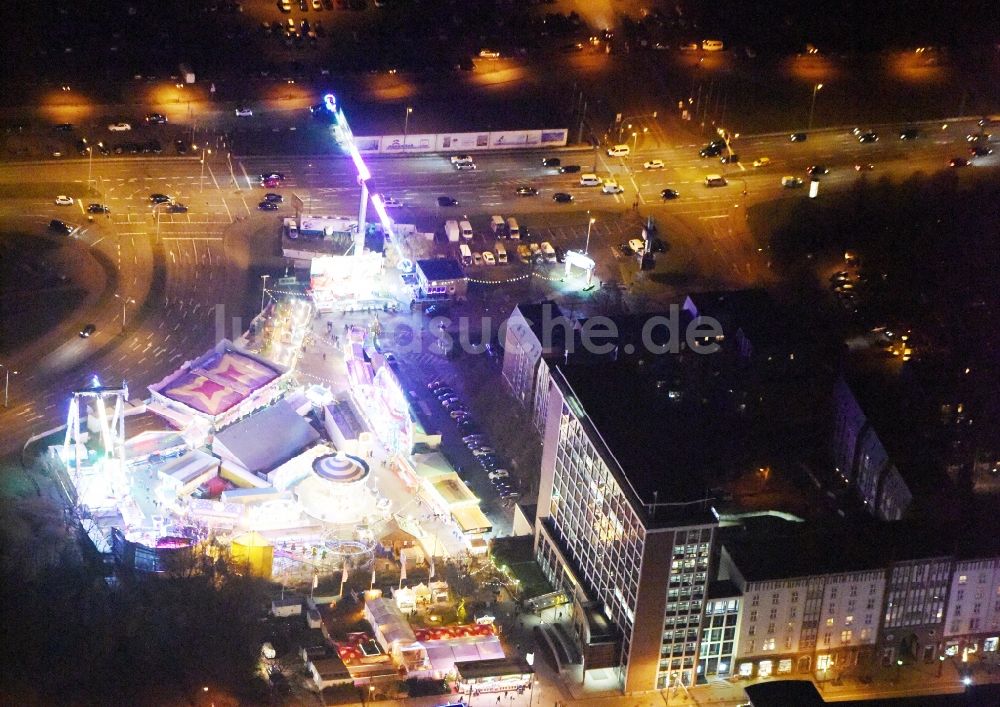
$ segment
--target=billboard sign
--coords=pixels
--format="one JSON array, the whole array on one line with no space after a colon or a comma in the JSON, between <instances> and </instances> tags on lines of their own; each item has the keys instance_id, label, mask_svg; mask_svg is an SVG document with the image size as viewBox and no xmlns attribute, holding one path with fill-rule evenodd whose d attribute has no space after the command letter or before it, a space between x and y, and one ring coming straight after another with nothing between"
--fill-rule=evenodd
<instances>
[{"instance_id":1,"label":"billboard sign","mask_svg":"<svg viewBox=\"0 0 1000 707\"><path fill-rule=\"evenodd\" d=\"M437 134L418 134L416 135L390 135L381 137L381 147L380 151L384 154L390 154L400 152L430 152L436 150Z\"/></svg>"},{"instance_id":2,"label":"billboard sign","mask_svg":"<svg viewBox=\"0 0 1000 707\"><path fill-rule=\"evenodd\" d=\"M457 152L566 146L568 139L568 130L564 128L550 129L512 131L401 135L355 137L355 144L359 152L364 153L396 154L405 153Z\"/></svg>"}]
</instances>

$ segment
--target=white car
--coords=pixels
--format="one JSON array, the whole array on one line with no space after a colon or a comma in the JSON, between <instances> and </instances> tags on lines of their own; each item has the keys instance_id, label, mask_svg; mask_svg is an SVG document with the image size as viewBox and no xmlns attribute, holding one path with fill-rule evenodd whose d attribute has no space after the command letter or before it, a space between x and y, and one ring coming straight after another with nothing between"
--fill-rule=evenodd
<instances>
[{"instance_id":1,"label":"white car","mask_svg":"<svg viewBox=\"0 0 1000 707\"><path fill-rule=\"evenodd\" d=\"M803 186L804 182L802 178L795 176L784 176L781 180L782 186L788 188L795 188Z\"/></svg>"},{"instance_id":2,"label":"white car","mask_svg":"<svg viewBox=\"0 0 1000 707\"><path fill-rule=\"evenodd\" d=\"M509 477L509 472L504 469L496 469L498 470L489 473L487 477L491 480L497 480L507 478Z\"/></svg>"},{"instance_id":3,"label":"white car","mask_svg":"<svg viewBox=\"0 0 1000 707\"><path fill-rule=\"evenodd\" d=\"M454 155L450 157L450 161L452 165L456 165L460 163L473 163L473 158L469 155Z\"/></svg>"},{"instance_id":4,"label":"white car","mask_svg":"<svg viewBox=\"0 0 1000 707\"><path fill-rule=\"evenodd\" d=\"M235 115L238 117L253 117L253 112L251 108L244 106L238 106L235 110Z\"/></svg>"},{"instance_id":5,"label":"white car","mask_svg":"<svg viewBox=\"0 0 1000 707\"><path fill-rule=\"evenodd\" d=\"M129 123L125 122L116 122L108 125L108 130L114 132L120 132L131 131L132 127Z\"/></svg>"},{"instance_id":6,"label":"white car","mask_svg":"<svg viewBox=\"0 0 1000 707\"><path fill-rule=\"evenodd\" d=\"M605 179L603 183L602 189L603 193L608 194L616 194L621 193L625 190L613 179Z\"/></svg>"},{"instance_id":7,"label":"white car","mask_svg":"<svg viewBox=\"0 0 1000 707\"><path fill-rule=\"evenodd\" d=\"M383 205L387 208L399 208L403 206L402 202L390 196L384 195L383 194L382 199Z\"/></svg>"},{"instance_id":8,"label":"white car","mask_svg":"<svg viewBox=\"0 0 1000 707\"><path fill-rule=\"evenodd\" d=\"M608 156L617 157L622 157L630 155L630 147L624 144L620 144L608 149L607 152Z\"/></svg>"},{"instance_id":9,"label":"white car","mask_svg":"<svg viewBox=\"0 0 1000 707\"><path fill-rule=\"evenodd\" d=\"M484 260L485 265L496 265L496 259L492 251L484 251L482 254L483 262Z\"/></svg>"},{"instance_id":10,"label":"white car","mask_svg":"<svg viewBox=\"0 0 1000 707\"><path fill-rule=\"evenodd\" d=\"M55 204L65 206L70 206L74 204L74 200L70 197L65 195L58 195L55 199Z\"/></svg>"},{"instance_id":11,"label":"white car","mask_svg":"<svg viewBox=\"0 0 1000 707\"><path fill-rule=\"evenodd\" d=\"M653 169L664 169L664 161L657 159L647 161L643 165L644 169L650 170Z\"/></svg>"},{"instance_id":12,"label":"white car","mask_svg":"<svg viewBox=\"0 0 1000 707\"><path fill-rule=\"evenodd\" d=\"M482 49L479 53L479 58L500 58L500 52L495 50L489 49Z\"/></svg>"},{"instance_id":13,"label":"white car","mask_svg":"<svg viewBox=\"0 0 1000 707\"><path fill-rule=\"evenodd\" d=\"M645 244L643 240L633 238L628 241L628 244L632 251L637 254L645 252Z\"/></svg>"},{"instance_id":14,"label":"white car","mask_svg":"<svg viewBox=\"0 0 1000 707\"><path fill-rule=\"evenodd\" d=\"M753 161L753 167L757 168L758 167L763 167L769 165L771 161L768 157L761 157Z\"/></svg>"}]
</instances>

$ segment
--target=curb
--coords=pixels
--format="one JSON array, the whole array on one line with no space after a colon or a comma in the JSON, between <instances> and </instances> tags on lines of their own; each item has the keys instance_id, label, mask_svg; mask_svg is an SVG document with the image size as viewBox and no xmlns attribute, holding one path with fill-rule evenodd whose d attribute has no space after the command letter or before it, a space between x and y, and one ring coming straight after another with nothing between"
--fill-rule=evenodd
<instances>
[{"instance_id":1,"label":"curb","mask_svg":"<svg viewBox=\"0 0 1000 707\"><path fill-rule=\"evenodd\" d=\"M918 126L935 125L969 121L978 121L981 116L960 116L956 117L948 117L937 119L928 119L909 121L900 121L889 123L868 124L868 129L883 129L904 124ZM855 123L850 125L830 126L800 131L810 133L820 133L848 131L864 123ZM741 134L739 139L773 137L786 136L793 132L799 132L795 129L790 129L786 131L749 134L745 135Z\"/></svg>"}]
</instances>

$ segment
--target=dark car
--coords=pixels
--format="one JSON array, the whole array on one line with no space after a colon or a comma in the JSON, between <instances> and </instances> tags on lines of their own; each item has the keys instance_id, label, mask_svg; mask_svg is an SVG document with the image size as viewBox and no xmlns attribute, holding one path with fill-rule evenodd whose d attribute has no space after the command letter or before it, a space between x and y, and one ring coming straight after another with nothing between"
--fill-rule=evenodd
<instances>
[{"instance_id":1,"label":"dark car","mask_svg":"<svg viewBox=\"0 0 1000 707\"><path fill-rule=\"evenodd\" d=\"M559 167L561 164L561 160L558 158L542 158L542 166L547 167Z\"/></svg>"},{"instance_id":2,"label":"dark car","mask_svg":"<svg viewBox=\"0 0 1000 707\"><path fill-rule=\"evenodd\" d=\"M720 155L725 147L712 144L710 144L703 148L699 151L699 155L704 158L711 157L715 157Z\"/></svg>"},{"instance_id":3,"label":"dark car","mask_svg":"<svg viewBox=\"0 0 1000 707\"><path fill-rule=\"evenodd\" d=\"M557 192L553 194L553 201L560 203L569 203L573 201L573 197L571 194L563 192Z\"/></svg>"},{"instance_id":4,"label":"dark car","mask_svg":"<svg viewBox=\"0 0 1000 707\"><path fill-rule=\"evenodd\" d=\"M438 206L443 207L451 207L458 206L459 204L458 200L452 197L448 196L438 196L437 199Z\"/></svg>"},{"instance_id":5,"label":"dark car","mask_svg":"<svg viewBox=\"0 0 1000 707\"><path fill-rule=\"evenodd\" d=\"M522 196L533 196L538 195L538 189L532 186L522 185L517 188L516 191L517 195Z\"/></svg>"},{"instance_id":6,"label":"dark car","mask_svg":"<svg viewBox=\"0 0 1000 707\"><path fill-rule=\"evenodd\" d=\"M155 204L166 203L170 202L170 197L164 194L160 193L152 193L149 198L150 202Z\"/></svg>"},{"instance_id":7,"label":"dark car","mask_svg":"<svg viewBox=\"0 0 1000 707\"><path fill-rule=\"evenodd\" d=\"M264 199L267 201L277 203L283 203L283 196L280 194L269 192L264 195Z\"/></svg>"},{"instance_id":8,"label":"dark car","mask_svg":"<svg viewBox=\"0 0 1000 707\"><path fill-rule=\"evenodd\" d=\"M577 165L565 165L560 167L559 172L562 173L579 173L581 170L581 166Z\"/></svg>"},{"instance_id":9,"label":"dark car","mask_svg":"<svg viewBox=\"0 0 1000 707\"><path fill-rule=\"evenodd\" d=\"M666 253L666 246L663 240L658 237L654 237L651 241L651 251L654 253Z\"/></svg>"},{"instance_id":10,"label":"dark car","mask_svg":"<svg viewBox=\"0 0 1000 707\"><path fill-rule=\"evenodd\" d=\"M97 148L101 155L106 156L111 154L111 149L107 145L102 142L97 142Z\"/></svg>"},{"instance_id":11,"label":"dark car","mask_svg":"<svg viewBox=\"0 0 1000 707\"><path fill-rule=\"evenodd\" d=\"M144 120L147 124L156 125L162 125L167 123L167 118L163 114L157 113L151 113L146 115Z\"/></svg>"},{"instance_id":12,"label":"dark car","mask_svg":"<svg viewBox=\"0 0 1000 707\"><path fill-rule=\"evenodd\" d=\"M739 163L739 155L734 153L735 154L721 156L720 161L723 164L734 164Z\"/></svg>"},{"instance_id":13,"label":"dark car","mask_svg":"<svg viewBox=\"0 0 1000 707\"><path fill-rule=\"evenodd\" d=\"M106 205L98 203L90 203L87 207L88 213L95 214L103 214L110 213L110 209Z\"/></svg>"},{"instance_id":14,"label":"dark car","mask_svg":"<svg viewBox=\"0 0 1000 707\"><path fill-rule=\"evenodd\" d=\"M807 140L807 134L803 132L797 132L790 134L790 142L801 142Z\"/></svg>"},{"instance_id":15,"label":"dark car","mask_svg":"<svg viewBox=\"0 0 1000 707\"><path fill-rule=\"evenodd\" d=\"M61 124L57 124L54 129L58 132L71 132L74 128L73 124L69 123L65 123Z\"/></svg>"},{"instance_id":16,"label":"dark car","mask_svg":"<svg viewBox=\"0 0 1000 707\"><path fill-rule=\"evenodd\" d=\"M901 131L899 136L900 140L913 140L917 138L919 134L919 130L915 128L906 128Z\"/></svg>"},{"instance_id":17,"label":"dark car","mask_svg":"<svg viewBox=\"0 0 1000 707\"><path fill-rule=\"evenodd\" d=\"M187 142L179 139L174 142L176 153L182 155L187 154L189 147Z\"/></svg>"},{"instance_id":18,"label":"dark car","mask_svg":"<svg viewBox=\"0 0 1000 707\"><path fill-rule=\"evenodd\" d=\"M264 211L275 211L279 209L279 204L275 202L267 200L259 202L258 209Z\"/></svg>"},{"instance_id":19,"label":"dark car","mask_svg":"<svg viewBox=\"0 0 1000 707\"><path fill-rule=\"evenodd\" d=\"M661 198L667 200L671 200L679 198L679 194L676 190L669 188L665 188L660 192Z\"/></svg>"},{"instance_id":20,"label":"dark car","mask_svg":"<svg viewBox=\"0 0 1000 707\"><path fill-rule=\"evenodd\" d=\"M968 160L961 157L957 157L950 160L949 165L951 167L964 167L968 166Z\"/></svg>"},{"instance_id":21,"label":"dark car","mask_svg":"<svg viewBox=\"0 0 1000 707\"><path fill-rule=\"evenodd\" d=\"M285 179L285 175L283 173L273 172L267 172L260 175L260 180L262 181L273 180L282 181Z\"/></svg>"},{"instance_id":22,"label":"dark car","mask_svg":"<svg viewBox=\"0 0 1000 707\"><path fill-rule=\"evenodd\" d=\"M978 157L984 157L992 154L993 152L992 148L980 145L976 145L970 149L971 155Z\"/></svg>"},{"instance_id":23,"label":"dark car","mask_svg":"<svg viewBox=\"0 0 1000 707\"><path fill-rule=\"evenodd\" d=\"M806 173L811 176L816 176L825 175L829 173L829 168L823 165L813 165L806 169Z\"/></svg>"},{"instance_id":24,"label":"dark car","mask_svg":"<svg viewBox=\"0 0 1000 707\"><path fill-rule=\"evenodd\" d=\"M858 141L862 143L878 142L878 137L876 133L872 131L868 131L863 133L858 136Z\"/></svg>"},{"instance_id":25,"label":"dark car","mask_svg":"<svg viewBox=\"0 0 1000 707\"><path fill-rule=\"evenodd\" d=\"M96 325L92 324L88 324L80 330L79 335L82 338L89 338L92 334L96 332Z\"/></svg>"},{"instance_id":26,"label":"dark car","mask_svg":"<svg viewBox=\"0 0 1000 707\"><path fill-rule=\"evenodd\" d=\"M142 143L141 150L144 154L160 154L162 151L162 146L158 140L153 140L146 143Z\"/></svg>"},{"instance_id":27,"label":"dark car","mask_svg":"<svg viewBox=\"0 0 1000 707\"><path fill-rule=\"evenodd\" d=\"M56 232L64 234L68 234L73 230L69 225L62 221L57 219L52 219L49 224L49 229Z\"/></svg>"},{"instance_id":28,"label":"dark car","mask_svg":"<svg viewBox=\"0 0 1000 707\"><path fill-rule=\"evenodd\" d=\"M168 213L188 213L188 207L182 203L172 203L168 208Z\"/></svg>"}]
</instances>

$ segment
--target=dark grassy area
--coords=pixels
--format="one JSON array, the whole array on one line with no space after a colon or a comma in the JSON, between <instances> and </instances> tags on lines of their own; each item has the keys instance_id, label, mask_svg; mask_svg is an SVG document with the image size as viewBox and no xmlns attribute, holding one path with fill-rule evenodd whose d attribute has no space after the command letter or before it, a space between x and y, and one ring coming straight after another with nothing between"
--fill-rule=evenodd
<instances>
[{"instance_id":1,"label":"dark grassy area","mask_svg":"<svg viewBox=\"0 0 1000 707\"><path fill-rule=\"evenodd\" d=\"M499 538L493 541L492 552L495 564L507 567L511 575L519 580L518 589L522 598L529 598L552 592L553 588L543 574L533 554L533 537L529 536Z\"/></svg>"}]
</instances>

